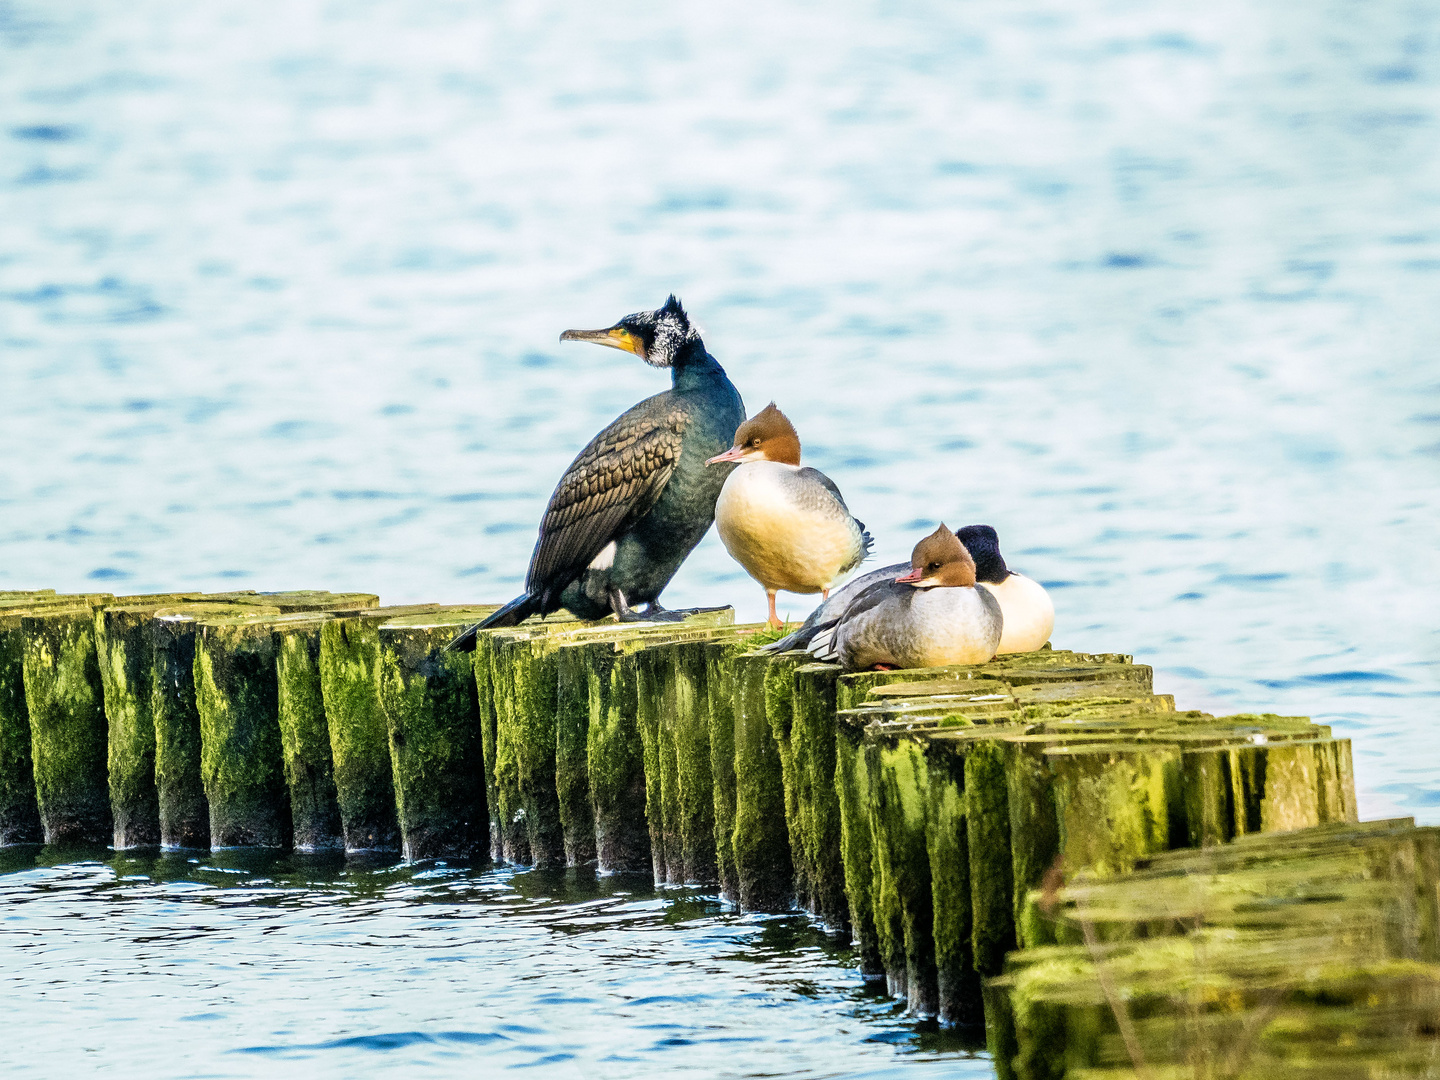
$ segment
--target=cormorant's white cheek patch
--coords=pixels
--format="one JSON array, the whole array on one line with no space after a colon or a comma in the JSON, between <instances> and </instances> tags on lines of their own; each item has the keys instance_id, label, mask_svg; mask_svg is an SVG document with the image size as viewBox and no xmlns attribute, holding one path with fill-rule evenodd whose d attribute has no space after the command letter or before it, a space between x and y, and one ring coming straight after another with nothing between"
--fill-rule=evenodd
<instances>
[{"instance_id":1,"label":"cormorant's white cheek patch","mask_svg":"<svg viewBox=\"0 0 1440 1080\"><path fill-rule=\"evenodd\" d=\"M588 568L594 571L604 571L612 567L616 551L616 543L612 541L593 559Z\"/></svg>"}]
</instances>

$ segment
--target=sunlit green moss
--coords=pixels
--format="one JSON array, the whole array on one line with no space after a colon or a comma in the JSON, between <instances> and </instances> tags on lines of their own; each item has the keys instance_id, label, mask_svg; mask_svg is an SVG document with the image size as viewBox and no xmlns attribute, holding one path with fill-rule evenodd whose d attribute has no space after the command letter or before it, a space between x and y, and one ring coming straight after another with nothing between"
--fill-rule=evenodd
<instances>
[{"instance_id":1,"label":"sunlit green moss","mask_svg":"<svg viewBox=\"0 0 1440 1080\"><path fill-rule=\"evenodd\" d=\"M284 769L292 815L294 847L300 851L317 851L345 846L334 774L331 743L323 695L320 658L322 625L326 619L304 615L280 618L276 623L278 700Z\"/></svg>"},{"instance_id":2,"label":"sunlit green moss","mask_svg":"<svg viewBox=\"0 0 1440 1080\"><path fill-rule=\"evenodd\" d=\"M30 724L32 762L38 807L46 843L108 843L113 839L107 775L107 725L103 708L103 691L95 645L92 612L88 606L22 616L24 689Z\"/></svg>"},{"instance_id":3,"label":"sunlit green moss","mask_svg":"<svg viewBox=\"0 0 1440 1080\"><path fill-rule=\"evenodd\" d=\"M736 808L733 836L739 903L743 909L757 911L789 910L795 900L786 799L780 755L767 707L775 685L768 672L773 659L767 654L749 653L734 659L734 751L736 790Z\"/></svg>"},{"instance_id":4,"label":"sunlit green moss","mask_svg":"<svg viewBox=\"0 0 1440 1080\"><path fill-rule=\"evenodd\" d=\"M472 654L446 649L458 630L493 609L481 609L475 612L449 611L439 614L402 617L380 625L381 658L378 673L379 696L387 719L397 810L405 858L412 860L449 856L484 860L489 854L489 818L486 806L482 734Z\"/></svg>"},{"instance_id":5,"label":"sunlit green moss","mask_svg":"<svg viewBox=\"0 0 1440 1080\"><path fill-rule=\"evenodd\" d=\"M275 637L270 616L205 618L199 621L195 647L194 670L195 699L200 721L201 749L200 772L210 812L210 840L213 848L244 846L289 847L292 831L279 724Z\"/></svg>"}]
</instances>

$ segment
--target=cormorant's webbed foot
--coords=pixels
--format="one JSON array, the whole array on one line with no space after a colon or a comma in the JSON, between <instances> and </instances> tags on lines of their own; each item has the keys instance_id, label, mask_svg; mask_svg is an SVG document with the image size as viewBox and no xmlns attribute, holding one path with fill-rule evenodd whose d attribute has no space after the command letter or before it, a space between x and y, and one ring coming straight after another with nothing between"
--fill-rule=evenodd
<instances>
[{"instance_id":1,"label":"cormorant's webbed foot","mask_svg":"<svg viewBox=\"0 0 1440 1080\"><path fill-rule=\"evenodd\" d=\"M645 609L644 614L645 618L652 621L681 621L693 615L709 614L726 610L726 606L712 607L699 607L687 609L669 610L664 608L657 602L651 602Z\"/></svg>"}]
</instances>

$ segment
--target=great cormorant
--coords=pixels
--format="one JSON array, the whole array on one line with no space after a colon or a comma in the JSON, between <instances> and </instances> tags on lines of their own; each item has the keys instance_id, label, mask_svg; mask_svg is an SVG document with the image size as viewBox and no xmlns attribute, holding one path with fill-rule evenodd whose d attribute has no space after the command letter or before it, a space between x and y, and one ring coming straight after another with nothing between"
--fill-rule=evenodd
<instances>
[{"instance_id":1,"label":"great cormorant","mask_svg":"<svg viewBox=\"0 0 1440 1080\"><path fill-rule=\"evenodd\" d=\"M564 472L546 508L526 579L524 593L455 639L450 648L474 650L476 630L516 625L530 615L551 613L563 607L581 619L597 619L613 613L624 619L640 604L649 605L646 615L659 614L658 597L714 520L715 504L729 470L706 467L706 461L726 448L745 417L742 399L717 361L709 354L679 301L672 295L660 309L629 315L608 329L564 332L560 340L590 341L634 353L650 365L672 370L672 388L636 404L596 435Z\"/></svg>"}]
</instances>

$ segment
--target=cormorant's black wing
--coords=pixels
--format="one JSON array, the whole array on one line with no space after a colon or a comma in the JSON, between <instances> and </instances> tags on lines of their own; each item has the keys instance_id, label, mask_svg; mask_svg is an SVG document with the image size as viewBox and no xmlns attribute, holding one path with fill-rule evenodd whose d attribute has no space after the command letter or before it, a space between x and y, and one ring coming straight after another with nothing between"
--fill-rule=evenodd
<instances>
[{"instance_id":1,"label":"cormorant's black wing","mask_svg":"<svg viewBox=\"0 0 1440 1080\"><path fill-rule=\"evenodd\" d=\"M547 506L526 580L527 593L547 601L574 580L608 545L654 506L676 466L689 416L685 406L668 391L640 402L610 424L579 454L562 477Z\"/></svg>"}]
</instances>

